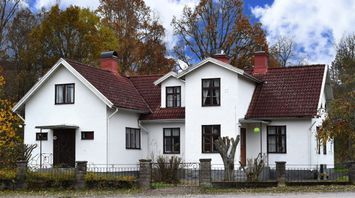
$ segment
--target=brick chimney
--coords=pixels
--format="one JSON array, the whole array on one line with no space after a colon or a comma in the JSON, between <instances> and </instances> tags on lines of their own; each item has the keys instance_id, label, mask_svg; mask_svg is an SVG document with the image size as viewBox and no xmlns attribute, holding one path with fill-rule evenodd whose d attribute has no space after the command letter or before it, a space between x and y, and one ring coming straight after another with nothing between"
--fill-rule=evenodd
<instances>
[{"instance_id":1,"label":"brick chimney","mask_svg":"<svg viewBox=\"0 0 355 198\"><path fill-rule=\"evenodd\" d=\"M217 54L216 52L213 56L212 54L212 58L213 58L228 64L230 63L230 58L229 56L225 54L224 50L217 50Z\"/></svg>"},{"instance_id":2,"label":"brick chimney","mask_svg":"<svg viewBox=\"0 0 355 198\"><path fill-rule=\"evenodd\" d=\"M266 52L264 51L256 51L254 57L254 61L253 74L266 74L268 70L268 56Z\"/></svg>"},{"instance_id":3,"label":"brick chimney","mask_svg":"<svg viewBox=\"0 0 355 198\"><path fill-rule=\"evenodd\" d=\"M108 51L106 52L102 52L100 58L100 65L101 69L103 69L111 72L116 75L118 75L120 73L120 69L117 60L117 52L113 51Z\"/></svg>"}]
</instances>

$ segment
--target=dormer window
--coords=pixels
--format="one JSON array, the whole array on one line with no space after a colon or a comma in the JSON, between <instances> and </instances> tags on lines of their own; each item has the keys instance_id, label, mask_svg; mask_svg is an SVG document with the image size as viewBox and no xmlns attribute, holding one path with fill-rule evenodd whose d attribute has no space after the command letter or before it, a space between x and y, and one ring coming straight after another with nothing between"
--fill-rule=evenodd
<instances>
[{"instance_id":1,"label":"dormer window","mask_svg":"<svg viewBox=\"0 0 355 198\"><path fill-rule=\"evenodd\" d=\"M75 87L74 84L56 84L55 87L55 104L74 104L74 96L75 90L74 92Z\"/></svg>"},{"instance_id":2,"label":"dormer window","mask_svg":"<svg viewBox=\"0 0 355 198\"><path fill-rule=\"evenodd\" d=\"M212 79L202 79L202 106L220 106L220 78L214 78Z\"/></svg>"},{"instance_id":3,"label":"dormer window","mask_svg":"<svg viewBox=\"0 0 355 198\"><path fill-rule=\"evenodd\" d=\"M171 87L166 87L166 107L181 107L181 87L179 86L175 86Z\"/></svg>"}]
</instances>

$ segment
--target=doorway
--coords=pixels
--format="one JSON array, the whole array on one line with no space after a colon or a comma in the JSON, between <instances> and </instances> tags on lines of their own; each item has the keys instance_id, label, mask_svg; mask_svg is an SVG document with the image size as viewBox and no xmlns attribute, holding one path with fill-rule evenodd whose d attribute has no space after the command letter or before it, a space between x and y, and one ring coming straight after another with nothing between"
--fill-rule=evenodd
<instances>
[{"instance_id":1,"label":"doorway","mask_svg":"<svg viewBox=\"0 0 355 198\"><path fill-rule=\"evenodd\" d=\"M54 166L66 168L67 167L75 167L75 129L54 129L53 132L53 164Z\"/></svg>"}]
</instances>

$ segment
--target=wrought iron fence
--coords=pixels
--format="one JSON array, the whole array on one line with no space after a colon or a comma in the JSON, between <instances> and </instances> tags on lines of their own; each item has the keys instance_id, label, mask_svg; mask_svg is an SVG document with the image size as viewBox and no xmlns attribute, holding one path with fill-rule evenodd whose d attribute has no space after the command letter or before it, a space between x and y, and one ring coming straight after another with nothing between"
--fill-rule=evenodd
<instances>
[{"instance_id":1,"label":"wrought iron fence","mask_svg":"<svg viewBox=\"0 0 355 198\"><path fill-rule=\"evenodd\" d=\"M110 179L125 178L129 177L133 178L137 178L139 174L139 165L137 164L88 164L87 167L87 175L89 175L93 177L99 177L103 179Z\"/></svg>"},{"instance_id":2,"label":"wrought iron fence","mask_svg":"<svg viewBox=\"0 0 355 198\"><path fill-rule=\"evenodd\" d=\"M199 184L199 163L179 163L177 166L170 163L152 163L152 182L155 183L163 183L176 185L187 186L198 186Z\"/></svg>"},{"instance_id":3,"label":"wrought iron fence","mask_svg":"<svg viewBox=\"0 0 355 198\"><path fill-rule=\"evenodd\" d=\"M45 179L48 180L74 180L75 178L75 168L61 168L53 167L52 165L47 167L42 167L38 164L28 164L27 174L29 178L31 178L35 180Z\"/></svg>"},{"instance_id":4,"label":"wrought iron fence","mask_svg":"<svg viewBox=\"0 0 355 198\"><path fill-rule=\"evenodd\" d=\"M231 181L238 182L258 182L271 181L275 181L276 179L276 171L275 167L266 167L262 168L261 172L258 174L257 173L247 169L247 166L245 171L242 167L238 165L234 167L233 180ZM224 177L225 172L224 165L222 164L213 164L211 167L211 173L212 181L215 182L225 181L225 175Z\"/></svg>"},{"instance_id":5,"label":"wrought iron fence","mask_svg":"<svg viewBox=\"0 0 355 198\"><path fill-rule=\"evenodd\" d=\"M285 172L286 181L291 182L324 181L344 182L348 182L349 180L349 167L345 164L337 164L335 165L307 165L309 166L301 165L286 165L286 174Z\"/></svg>"}]
</instances>

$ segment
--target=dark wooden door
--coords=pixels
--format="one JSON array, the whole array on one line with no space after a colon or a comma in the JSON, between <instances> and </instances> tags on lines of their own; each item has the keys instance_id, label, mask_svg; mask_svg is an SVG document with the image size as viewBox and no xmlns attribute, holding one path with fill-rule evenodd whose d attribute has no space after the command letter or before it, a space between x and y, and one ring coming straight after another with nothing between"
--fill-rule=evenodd
<instances>
[{"instance_id":1,"label":"dark wooden door","mask_svg":"<svg viewBox=\"0 0 355 198\"><path fill-rule=\"evenodd\" d=\"M66 167L75 167L75 129L55 129L53 135L53 163L55 166Z\"/></svg>"},{"instance_id":2,"label":"dark wooden door","mask_svg":"<svg viewBox=\"0 0 355 198\"><path fill-rule=\"evenodd\" d=\"M240 154L241 152L240 159L241 164L245 166L246 164L246 128L240 128L240 144L241 146L240 149L241 147Z\"/></svg>"}]
</instances>

